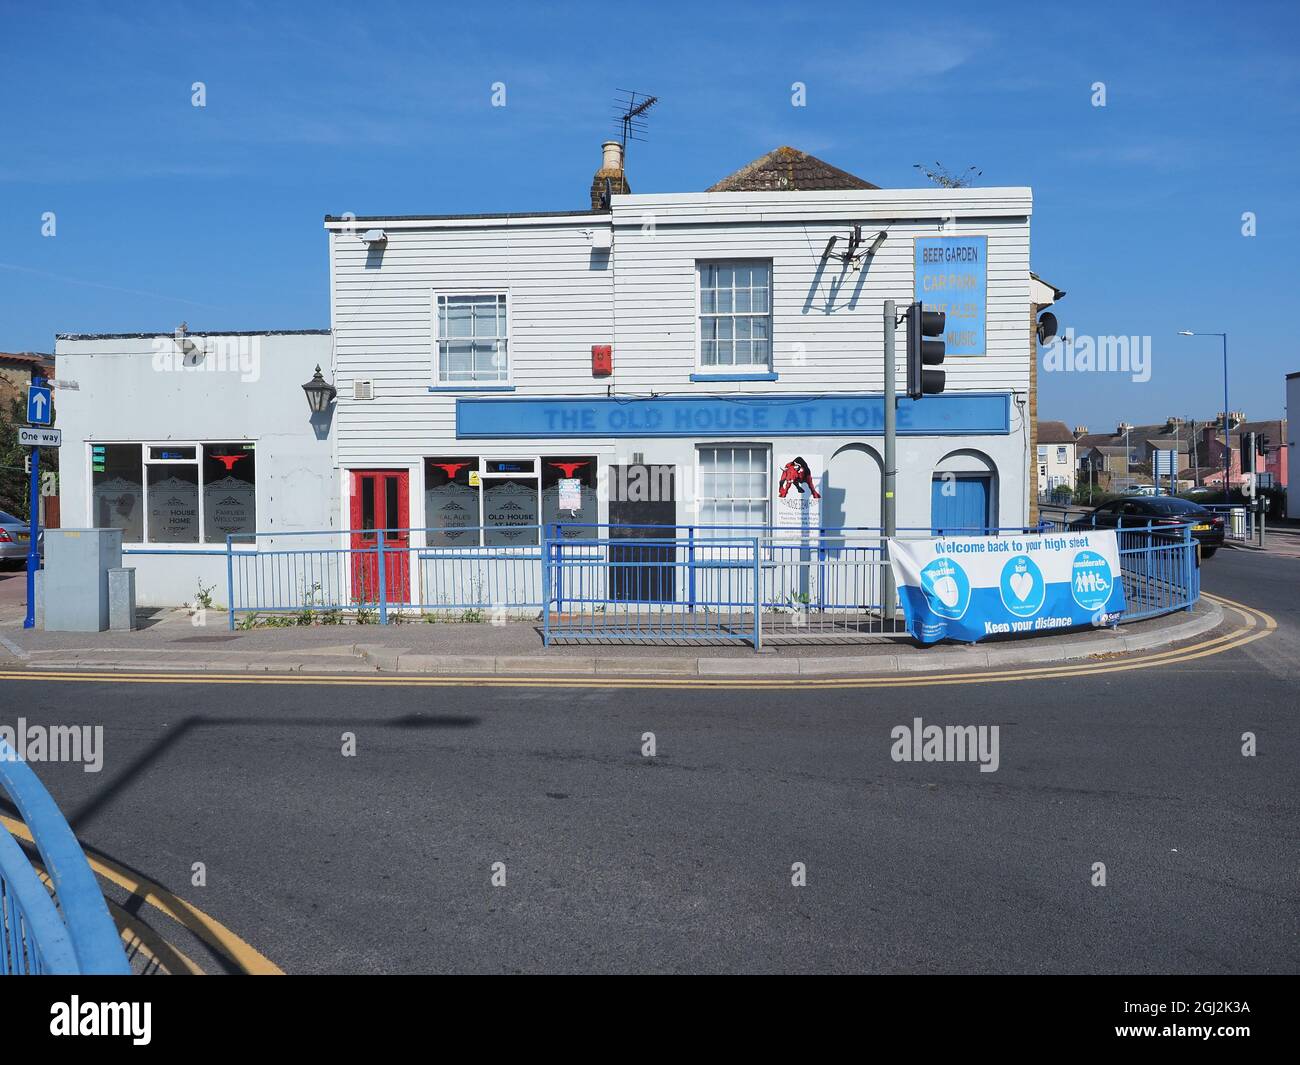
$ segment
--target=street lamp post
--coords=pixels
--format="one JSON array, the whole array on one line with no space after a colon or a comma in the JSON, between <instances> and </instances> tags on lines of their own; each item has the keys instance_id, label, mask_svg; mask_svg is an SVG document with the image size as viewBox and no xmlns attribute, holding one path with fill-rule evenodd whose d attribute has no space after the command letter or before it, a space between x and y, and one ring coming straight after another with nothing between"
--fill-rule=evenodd
<instances>
[{"instance_id":1,"label":"street lamp post","mask_svg":"<svg viewBox=\"0 0 1300 1065\"><path fill-rule=\"evenodd\" d=\"M1224 504L1229 504L1229 472L1231 448L1230 441L1230 431L1228 389L1228 362L1226 333L1207 332L1200 332L1181 330L1180 335L1186 336L1209 335L1220 337L1222 341L1224 388L1223 426L1224 430L1223 481Z\"/></svg>"}]
</instances>

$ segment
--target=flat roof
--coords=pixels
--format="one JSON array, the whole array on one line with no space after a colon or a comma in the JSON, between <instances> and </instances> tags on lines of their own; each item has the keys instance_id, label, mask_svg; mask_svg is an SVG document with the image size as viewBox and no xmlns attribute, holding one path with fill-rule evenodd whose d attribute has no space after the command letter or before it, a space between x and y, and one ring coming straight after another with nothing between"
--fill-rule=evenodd
<instances>
[{"instance_id":1,"label":"flat roof","mask_svg":"<svg viewBox=\"0 0 1300 1065\"><path fill-rule=\"evenodd\" d=\"M190 329L183 335L190 336L285 336L308 335L330 335L331 329L265 330L238 330ZM149 332L111 333L56 333L56 340L102 340L125 339L147 339L162 336L176 336L175 330L158 330Z\"/></svg>"},{"instance_id":2,"label":"flat roof","mask_svg":"<svg viewBox=\"0 0 1300 1065\"><path fill-rule=\"evenodd\" d=\"M516 212L469 213L461 214L432 214L398 215L393 214L358 216L337 216L328 214L324 216L324 223L357 222L479 220L529 218L562 218L595 216L611 214L608 210L602 211L588 208L584 210Z\"/></svg>"}]
</instances>

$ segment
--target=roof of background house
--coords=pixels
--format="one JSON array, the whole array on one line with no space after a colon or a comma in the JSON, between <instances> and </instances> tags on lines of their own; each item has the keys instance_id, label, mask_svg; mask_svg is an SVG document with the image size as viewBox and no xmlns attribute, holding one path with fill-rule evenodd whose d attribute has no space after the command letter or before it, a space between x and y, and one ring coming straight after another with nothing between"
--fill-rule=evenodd
<instances>
[{"instance_id":1,"label":"roof of background house","mask_svg":"<svg viewBox=\"0 0 1300 1065\"><path fill-rule=\"evenodd\" d=\"M707 192L842 190L851 189L876 190L878 186L836 167L816 157L789 146L781 146L751 162L708 188Z\"/></svg>"},{"instance_id":2,"label":"roof of background house","mask_svg":"<svg viewBox=\"0 0 1300 1065\"><path fill-rule=\"evenodd\" d=\"M15 353L0 352L0 363L43 366L53 366L54 356L49 354L29 352Z\"/></svg>"},{"instance_id":3,"label":"roof of background house","mask_svg":"<svg viewBox=\"0 0 1300 1065\"><path fill-rule=\"evenodd\" d=\"M1075 444L1075 437L1064 422L1058 421L1038 421L1037 442L1041 444Z\"/></svg>"},{"instance_id":4,"label":"roof of background house","mask_svg":"<svg viewBox=\"0 0 1300 1065\"><path fill-rule=\"evenodd\" d=\"M1280 440L1285 431L1286 419L1274 419L1270 420L1244 421L1233 428L1232 433L1236 437L1243 433L1252 432L1270 436L1274 442Z\"/></svg>"},{"instance_id":5,"label":"roof of background house","mask_svg":"<svg viewBox=\"0 0 1300 1065\"><path fill-rule=\"evenodd\" d=\"M1152 434L1144 438L1147 445L1158 450L1174 450L1181 454L1189 451L1194 439L1190 432L1184 432L1180 434L1169 433L1165 434Z\"/></svg>"}]
</instances>

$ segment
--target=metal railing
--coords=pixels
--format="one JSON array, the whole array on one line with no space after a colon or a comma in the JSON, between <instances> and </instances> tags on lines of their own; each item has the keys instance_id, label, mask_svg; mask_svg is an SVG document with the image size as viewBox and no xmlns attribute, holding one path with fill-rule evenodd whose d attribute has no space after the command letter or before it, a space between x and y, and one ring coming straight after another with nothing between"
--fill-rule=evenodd
<instances>
[{"instance_id":1,"label":"metal railing","mask_svg":"<svg viewBox=\"0 0 1300 1065\"><path fill-rule=\"evenodd\" d=\"M847 527L797 528L702 525L666 526L559 523L545 546L544 642L749 643L759 648L764 641L785 643L863 641L908 637L896 594L886 610L881 605L884 569L889 565L886 539L879 529ZM978 535L1038 533L1039 527L987 528L945 531ZM901 528L896 539L934 536L929 528ZM573 538L575 528L586 536Z\"/></svg>"},{"instance_id":2,"label":"metal railing","mask_svg":"<svg viewBox=\"0 0 1300 1065\"><path fill-rule=\"evenodd\" d=\"M543 612L543 644L563 641L699 643L746 642L761 646L759 591L762 585L759 537L727 536L680 539L661 537L592 538L576 540L548 539L544 544L543 585L546 608Z\"/></svg>"},{"instance_id":3,"label":"metal railing","mask_svg":"<svg viewBox=\"0 0 1300 1065\"><path fill-rule=\"evenodd\" d=\"M1126 605L1124 621L1136 621L1181 610L1191 610L1200 596L1200 569L1196 543L1193 538L1191 524L1176 527L1150 526L1141 529L1117 528L1122 576Z\"/></svg>"},{"instance_id":4,"label":"metal railing","mask_svg":"<svg viewBox=\"0 0 1300 1065\"><path fill-rule=\"evenodd\" d=\"M542 606L540 525L500 528L331 530L280 535L280 539L303 539L307 546L316 537L322 545L253 550L227 541L227 609L230 629L235 629L239 616L276 616L306 624L351 621L389 623L391 613L403 621L413 616L430 620L480 620L516 617L536 618ZM511 542L492 542L506 534ZM342 536L350 546L336 546Z\"/></svg>"},{"instance_id":5,"label":"metal railing","mask_svg":"<svg viewBox=\"0 0 1300 1065\"><path fill-rule=\"evenodd\" d=\"M1121 518L1117 527L1097 526L1094 518L1088 528L1113 529L1117 537L1126 606L1123 622L1131 622L1183 610L1191 610L1200 597L1200 562L1198 545L1193 536L1193 523L1161 524L1150 520L1127 523ZM1081 522L1046 523L1058 531L1081 527Z\"/></svg>"},{"instance_id":6,"label":"metal railing","mask_svg":"<svg viewBox=\"0 0 1300 1065\"><path fill-rule=\"evenodd\" d=\"M129 974L130 970L122 942L94 876L77 841L55 803L33 772L4 740L0 738L0 787L9 795L30 832L53 891L47 889L38 869L8 830L0 825L0 974Z\"/></svg>"},{"instance_id":7,"label":"metal railing","mask_svg":"<svg viewBox=\"0 0 1300 1065\"><path fill-rule=\"evenodd\" d=\"M1259 517L1254 507L1243 504L1203 504L1207 510L1223 517L1225 541L1231 542L1250 543L1255 541L1257 536L1257 521Z\"/></svg>"},{"instance_id":8,"label":"metal railing","mask_svg":"<svg viewBox=\"0 0 1300 1065\"><path fill-rule=\"evenodd\" d=\"M241 616L278 616L278 623L389 622L407 620L541 620L544 641L709 642L832 642L906 637L897 602L881 605L888 546L881 530L864 527L787 528L708 525L615 525L592 523L554 523L544 526L355 530L297 533L291 546L263 550L227 543L228 610L231 629ZM1199 594L1196 548L1188 527L1144 525L1120 528L1121 561L1131 606L1126 621L1189 607ZM1030 534L1069 527L1067 521L1003 528L899 528L896 538Z\"/></svg>"}]
</instances>

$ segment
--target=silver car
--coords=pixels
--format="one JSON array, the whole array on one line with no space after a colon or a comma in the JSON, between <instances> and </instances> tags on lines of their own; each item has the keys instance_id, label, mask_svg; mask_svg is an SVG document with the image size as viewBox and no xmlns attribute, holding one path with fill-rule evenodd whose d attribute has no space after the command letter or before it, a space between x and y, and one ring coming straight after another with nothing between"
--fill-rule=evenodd
<instances>
[{"instance_id":1,"label":"silver car","mask_svg":"<svg viewBox=\"0 0 1300 1065\"><path fill-rule=\"evenodd\" d=\"M28 554L30 528L29 523L5 511L0 511L0 567L7 567L24 564ZM38 553L43 554L43 528L39 528L37 537Z\"/></svg>"}]
</instances>

